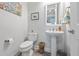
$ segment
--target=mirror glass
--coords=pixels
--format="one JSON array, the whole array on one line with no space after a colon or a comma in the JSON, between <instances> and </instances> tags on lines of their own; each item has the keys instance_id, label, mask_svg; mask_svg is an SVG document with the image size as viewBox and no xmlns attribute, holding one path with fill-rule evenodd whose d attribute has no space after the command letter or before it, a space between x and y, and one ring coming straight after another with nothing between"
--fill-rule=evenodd
<instances>
[{"instance_id":1,"label":"mirror glass","mask_svg":"<svg viewBox=\"0 0 79 59\"><path fill-rule=\"evenodd\" d=\"M46 17L47 15L46 20L47 18L46 23L50 25L54 25L57 24L57 12L58 14L57 9L57 4L49 4L51 5L47 5L46 8Z\"/></svg>"}]
</instances>

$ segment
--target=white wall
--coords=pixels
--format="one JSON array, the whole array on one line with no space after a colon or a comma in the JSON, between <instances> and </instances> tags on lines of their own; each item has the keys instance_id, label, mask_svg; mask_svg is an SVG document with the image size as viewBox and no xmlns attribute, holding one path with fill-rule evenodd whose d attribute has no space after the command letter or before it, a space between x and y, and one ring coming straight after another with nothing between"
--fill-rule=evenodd
<instances>
[{"instance_id":1,"label":"white wall","mask_svg":"<svg viewBox=\"0 0 79 59\"><path fill-rule=\"evenodd\" d=\"M48 45L51 43L48 43L50 41L46 40L45 34L46 26L44 16L44 4L41 2L36 2L38 3L34 2L32 3L28 3L28 8L29 22L28 26L29 25L28 31L29 33L33 31L32 30L37 33L38 33L38 41L43 41L49 44ZM31 18L31 13L33 13L34 12L39 12L39 20L32 21ZM46 46L47 46L47 45L46 44Z\"/></svg>"},{"instance_id":2,"label":"white wall","mask_svg":"<svg viewBox=\"0 0 79 59\"><path fill-rule=\"evenodd\" d=\"M28 19L29 23L28 25L29 25L28 29L28 33L32 32L33 29L33 31L38 33L38 42L43 41L46 43L45 50L49 52L50 52L50 47L51 49L50 45L51 47L50 43L51 45L50 40L51 39L47 37L45 31L49 28L46 26L45 19L45 8L44 10L45 6L45 3L41 2L32 2L28 3L28 17L29 21ZM34 12L39 12L39 20L32 21L31 18L31 13L33 13ZM60 39L57 44L58 44L59 48L59 49L63 49L64 43L63 42L63 38L60 38ZM63 5L60 5L61 9L60 7L59 14L60 12L59 17L63 17Z\"/></svg>"},{"instance_id":3,"label":"white wall","mask_svg":"<svg viewBox=\"0 0 79 59\"><path fill-rule=\"evenodd\" d=\"M27 16L27 4L25 3L21 3L22 5L22 16L18 16L14 14L10 13L0 9L0 55L7 55L5 56L10 55L15 55L18 50L19 44L21 44L21 43L24 39L27 33L27 28L28 24L27 19L28 21ZM14 40L13 44L9 45L6 49L4 46L4 40L9 39L9 38L13 38Z\"/></svg>"}]
</instances>

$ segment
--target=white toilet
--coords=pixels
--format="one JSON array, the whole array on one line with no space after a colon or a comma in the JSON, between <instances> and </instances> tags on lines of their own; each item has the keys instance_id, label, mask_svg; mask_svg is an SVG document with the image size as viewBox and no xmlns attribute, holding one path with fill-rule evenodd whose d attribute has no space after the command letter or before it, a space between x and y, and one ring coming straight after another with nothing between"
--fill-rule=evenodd
<instances>
[{"instance_id":1,"label":"white toilet","mask_svg":"<svg viewBox=\"0 0 79 59\"><path fill-rule=\"evenodd\" d=\"M37 33L29 33L28 36L28 41L23 42L20 46L20 49L18 49L22 52L22 56L32 56L33 54L33 50L35 43L37 40Z\"/></svg>"}]
</instances>

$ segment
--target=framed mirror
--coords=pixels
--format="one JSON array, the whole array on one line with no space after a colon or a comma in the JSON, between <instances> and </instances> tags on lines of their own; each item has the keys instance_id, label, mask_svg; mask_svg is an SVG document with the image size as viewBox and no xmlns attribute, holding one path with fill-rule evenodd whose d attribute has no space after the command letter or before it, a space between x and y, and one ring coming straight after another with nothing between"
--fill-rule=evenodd
<instances>
[{"instance_id":1,"label":"framed mirror","mask_svg":"<svg viewBox=\"0 0 79 59\"><path fill-rule=\"evenodd\" d=\"M57 24L58 14L58 3L53 3L55 4L50 4L46 5L46 25L56 25Z\"/></svg>"}]
</instances>

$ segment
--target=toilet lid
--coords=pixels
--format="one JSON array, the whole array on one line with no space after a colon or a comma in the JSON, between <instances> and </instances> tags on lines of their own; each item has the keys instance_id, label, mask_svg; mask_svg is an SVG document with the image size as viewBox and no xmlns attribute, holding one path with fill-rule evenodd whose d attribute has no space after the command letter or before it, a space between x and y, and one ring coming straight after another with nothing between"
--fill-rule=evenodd
<instances>
[{"instance_id":1,"label":"toilet lid","mask_svg":"<svg viewBox=\"0 0 79 59\"><path fill-rule=\"evenodd\" d=\"M25 48L30 46L33 45L33 41L26 41L20 45L20 48Z\"/></svg>"}]
</instances>

